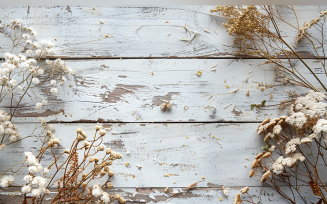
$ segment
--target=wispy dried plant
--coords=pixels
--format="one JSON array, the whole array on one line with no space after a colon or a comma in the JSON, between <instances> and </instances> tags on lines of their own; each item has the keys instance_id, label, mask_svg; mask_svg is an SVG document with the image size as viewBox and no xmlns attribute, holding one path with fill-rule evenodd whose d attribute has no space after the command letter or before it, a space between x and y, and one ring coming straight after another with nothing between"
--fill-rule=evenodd
<instances>
[{"instance_id":1,"label":"wispy dried plant","mask_svg":"<svg viewBox=\"0 0 327 204\"><path fill-rule=\"evenodd\" d=\"M1 66L0 71L0 105L7 104L9 110L0 110L0 150L4 150L8 145L22 140L28 137L35 137L40 142L40 146L37 146L37 152L36 156L31 152L25 152L25 160L14 165L19 166L16 171L11 167L0 173L0 187L5 188L13 184L15 179L13 175L19 171L23 171L27 166L28 174L23 178L26 183L21 190L24 195L24 204L29 203L28 198L30 198L32 204L43 203L45 195L50 194L50 189L56 189L57 191L51 203L80 203L101 202L107 204L117 200L121 203L127 202L117 194L112 196L104 190L114 187L110 182L110 178L115 174L110 169L111 164L117 159L123 157L118 153L113 151L109 148L106 148L103 143L103 137L110 129L105 129L98 124L95 128L95 133L92 139L88 140L85 132L79 128L76 130L77 134L76 138L72 143L70 148L58 154L59 150L55 148L60 142L53 133L55 126L47 124L45 118L39 118L40 121L29 135L22 138L19 133L16 126L11 122L24 99L28 96L31 101L35 100L35 109L39 110L49 102L37 94L36 88L42 88L48 94L57 95L59 86L63 86L66 80L65 75L69 74L73 74L73 70L67 67L66 63L60 59L50 60L45 58L54 58L54 44L50 41L42 41L40 46L35 38L36 32L30 27L23 26L21 20L14 20L9 23L2 23L0 20L0 32L8 39L12 42L12 48L4 56L4 61ZM45 167L41 164L45 159L44 155L52 155L52 162L49 166ZM12 53L17 49L24 53L17 55ZM2 167L6 165L1 163Z\"/></svg>"},{"instance_id":2,"label":"wispy dried plant","mask_svg":"<svg viewBox=\"0 0 327 204\"><path fill-rule=\"evenodd\" d=\"M298 203L297 196L304 203L327 203L325 195L327 192L326 181L323 176L327 166L325 155L327 148L327 123L325 119L326 115L326 103L321 102L325 97L327 90L324 81L327 77L326 64L326 58L324 46L325 39L324 34L327 11L322 11L313 19L300 26L298 16L293 6L284 6L292 12L296 21L295 25L285 19L285 15L278 6L219 6L210 12L214 12L227 19L227 23L222 24L227 28L229 34L234 36L234 43L239 49L234 55L241 57L253 57L266 59L265 64L273 64L275 72L274 80L282 85L290 84L307 88L312 90L305 97L301 97L294 91L287 92L292 99L280 101L279 107L283 109L289 106L289 116L283 116L273 119L268 118L261 123L257 130L259 135L264 135L263 141L267 144L261 148L266 151L257 155L252 164L251 177L259 175L259 168L263 173L260 180L263 184L272 188L291 203ZM302 41L306 41L307 48L314 50L314 58L318 59L320 68L325 71L324 75L319 75L314 72L314 68L309 65L301 53L297 49L297 45ZM310 186L313 194L317 196L317 201L308 200L301 192L300 185ZM298 34L292 40L282 34L281 27L294 31ZM235 203L249 202L254 203L249 195L250 200L244 199L238 194L235 198ZM255 82L262 91L275 86L266 87L263 83ZM304 76L307 69L313 77ZM306 70L299 69L302 65ZM281 188L283 185L288 191Z\"/></svg>"},{"instance_id":3,"label":"wispy dried plant","mask_svg":"<svg viewBox=\"0 0 327 204\"><path fill-rule=\"evenodd\" d=\"M66 149L61 154L56 155L54 150L55 146L60 143L58 139L52 139L50 130L43 141L39 154L35 156L30 152L25 152L26 162L30 173L23 178L26 183L22 188L22 193L26 196L28 195L34 198L34 204L42 203L46 194L51 194L49 189L53 188L58 191L51 203L88 203L99 200L107 204L116 199L122 204L126 201L118 195L112 196L103 190L114 187L110 182L110 178L115 174L109 169L114 161L123 157L118 153L113 151L103 145L103 137L110 129L106 130L97 124L95 134L91 140L87 140L86 132L79 128L76 130L77 134L76 138L73 142L70 149ZM48 166L43 168L42 162L45 158L44 155L49 153L52 155L52 163ZM49 182L46 175L50 172L52 172ZM93 188L87 187L92 184ZM98 180L98 183L93 183ZM65 160L62 162L59 160Z\"/></svg>"},{"instance_id":4,"label":"wispy dried plant","mask_svg":"<svg viewBox=\"0 0 327 204\"><path fill-rule=\"evenodd\" d=\"M327 76L324 45L324 27L326 19L327 11L323 11L317 14L317 18L304 23L300 28L298 17L293 7L287 7L293 12L294 17L297 21L297 25L293 25L285 19L278 6L219 6L210 12L214 12L227 19L227 22L222 24L228 29L228 33L234 37L234 43L240 49L233 54L242 57L256 57L266 59L266 64L274 64L276 71L276 82L279 78L282 85L289 83L308 88L315 91L318 90L313 81L309 81L294 63L294 59L299 60L304 67L313 75L316 81L324 91L327 91L325 85L297 50L295 45L302 40L307 40L312 47L317 58L319 59L321 68L325 71L325 75ZM281 24L284 28L287 26L298 33L292 44L282 33L280 29ZM318 36L307 31L311 28L315 30Z\"/></svg>"},{"instance_id":5,"label":"wispy dried plant","mask_svg":"<svg viewBox=\"0 0 327 204\"><path fill-rule=\"evenodd\" d=\"M45 60L46 57L54 57L54 45L52 41L41 40L41 44L37 44L36 33L33 28L24 26L20 20L14 20L8 23L0 23L0 33L2 33L4 38L8 39L12 42L12 46L4 56L4 61L1 65L0 72L0 105L10 107L6 110L0 110L0 149L4 149L8 145L22 140L16 126L10 122L26 97L35 102L34 102L36 110L41 110L43 106L47 105L48 101L37 94L37 88L46 88L48 93L55 95L59 94L57 86L61 86L65 84L67 74L73 74L73 70L67 67L65 62L60 59L56 59L55 61ZM12 52L17 49L24 53L17 55Z\"/></svg>"},{"instance_id":6,"label":"wispy dried plant","mask_svg":"<svg viewBox=\"0 0 327 204\"><path fill-rule=\"evenodd\" d=\"M325 117L327 104L322 102L325 96L323 93L311 91L305 96L297 98L294 104L290 105L289 116L281 116L277 118L264 120L258 127L258 135L263 135L263 141L267 144L261 148L267 151L258 154L255 158L252 164L252 169L250 173L250 177L257 176L261 176L261 183L272 188L289 201L294 204L299 202L296 198L297 195L303 203L310 203L315 202L302 195L300 187L304 185L310 186L313 194L317 196L319 202L327 203L325 195L327 191L326 181L324 176L327 166L325 153L327 153L327 120L323 119ZM281 189L282 185L290 190L288 191ZM263 171L263 175L259 175L260 173L259 168Z\"/></svg>"}]
</instances>

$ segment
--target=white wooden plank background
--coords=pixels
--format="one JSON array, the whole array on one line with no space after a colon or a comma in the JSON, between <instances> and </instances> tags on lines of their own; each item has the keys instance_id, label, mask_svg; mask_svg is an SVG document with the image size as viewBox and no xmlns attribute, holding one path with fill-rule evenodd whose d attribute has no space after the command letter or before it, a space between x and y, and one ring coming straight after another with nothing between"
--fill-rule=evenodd
<instances>
[{"instance_id":1,"label":"white wooden plank background","mask_svg":"<svg viewBox=\"0 0 327 204\"><path fill-rule=\"evenodd\" d=\"M281 86L273 81L274 70L272 66L263 64L264 60L253 59L249 60L243 59L141 59L129 59L117 60L66 60L68 66L74 68L76 73L68 79L65 86L59 87L60 93L56 96L49 94L50 86L38 90L39 101L48 98L50 103L39 110L35 110L36 100L26 97L17 112L15 121L19 122L28 121L38 121L38 116L47 117L48 121L85 122L90 121L109 122L185 122L244 121L261 121L265 118L286 114L288 110L280 111L277 106L266 107L259 111L255 109L251 110L250 104L257 104L264 100L268 101L266 105L279 104L280 100L289 99L288 94L284 91L295 90L300 94L306 94L307 90L288 85ZM302 71L309 80L321 90L313 77L305 68L295 61L294 64L298 64L297 68ZM253 81L274 84L275 88L268 89L262 92ZM162 111L158 105L168 100L174 104L170 111ZM327 82L322 69L315 69L316 72L323 82ZM319 60L307 60L311 67L319 66ZM10 105L10 98L0 105L4 109ZM226 94L238 88L240 90L233 94ZM203 71L200 77L196 75L197 71ZM216 71L211 71L211 67L215 66ZM250 96L245 95L250 88ZM272 100L270 93L274 96ZM230 103L229 107L225 108Z\"/></svg>"},{"instance_id":2,"label":"white wooden plank background","mask_svg":"<svg viewBox=\"0 0 327 204\"><path fill-rule=\"evenodd\" d=\"M178 192L182 190L182 188L169 188L169 192L165 192L163 188L116 188L107 192L113 194L117 193L123 197L128 201L125 203L147 203L152 204L156 203L161 204L187 204L210 203L214 203L229 204L234 202L234 198L241 188L237 187L233 187L229 192L229 197L225 197L222 193L220 188L215 187L207 188L196 188L191 191L186 193L178 194L178 196L174 196L174 192ZM259 203L270 203L287 204L288 202L278 194L265 187L251 187L250 193L256 195L252 197L254 202ZM0 201L4 202L7 204L13 204L20 203L23 198L18 192L20 188L9 188L11 189L6 189L1 192L0 193L1 196ZM305 198L310 198L314 203L318 202L318 198L312 196L310 187L303 186L305 187L300 187L302 194ZM45 197L47 200L42 202L47 204L51 202L50 198L54 196L54 193L50 195ZM241 194L241 198L248 200L246 196L242 195ZM300 204L301 200L297 195L296 198ZM285 187L281 187L282 190L286 190ZM222 197L222 201L218 200Z\"/></svg>"},{"instance_id":3,"label":"white wooden plank background","mask_svg":"<svg viewBox=\"0 0 327 204\"><path fill-rule=\"evenodd\" d=\"M111 169L115 174L111 181L115 188L156 188L160 187L179 188L184 188L192 183L204 180L204 182L199 183L197 187L212 190L213 195L212 199L217 200L216 194L220 195L221 187L236 187L236 189L246 186L254 187L254 195L259 196L261 173L258 169L255 177L249 178L253 156L262 151L260 147L264 144L261 137L256 134L257 123L243 123L239 124L227 123L188 123L166 124L148 124L128 123L110 124L106 123L103 127L113 127L112 134L104 136L104 144L123 155L122 159L114 162ZM58 152L70 147L76 136L75 131L77 127L81 127L89 136L94 134L95 124L85 123L71 124L56 124L54 133L61 141ZM24 151L35 151L38 143L35 138L29 138L20 143L16 143L2 152L2 161L6 166L1 165L0 172L5 170L8 165L12 165L24 158ZM24 130L23 137L34 129L35 124L22 123L17 125L18 130ZM211 193L204 190L194 191L194 199L190 202L199 202L198 196L205 197ZM16 185L22 185L24 176L29 170L25 169L16 174ZM51 155L45 154L43 165L48 166L51 161ZM304 186L302 191L309 196L311 189ZM272 194L277 194L269 190L264 190ZM126 155L126 149L131 153ZM129 168L124 164L129 162ZM165 174L172 175L165 178ZM131 190L124 190L126 194ZM232 196L238 192L233 191ZM165 197L164 202L170 198ZM15 154L14 158L9 155ZM141 166L140 170L137 166Z\"/></svg>"},{"instance_id":4,"label":"white wooden plank background","mask_svg":"<svg viewBox=\"0 0 327 204\"><path fill-rule=\"evenodd\" d=\"M66 64L75 70L75 75L68 78L66 85L62 87L59 96L52 96L47 93L49 86L36 91L41 100L47 98L51 103L37 112L34 108L36 101L26 97L17 112L15 120L22 135L30 132L39 116L45 117L56 126L56 136L62 140L58 151L67 148L75 136L75 128L82 127L88 134L92 134L96 122L102 122L106 127L113 126L114 134L105 136L106 145L123 154L123 160L115 162L112 168L116 174L112 180L114 187L113 191L119 193L127 199L129 203L220 203L219 198L223 197L222 203L231 203L241 187L251 186L250 194L255 195L255 200L264 203L287 203L278 194L270 189L261 187L260 177L248 178L250 165L254 155L261 151L262 139L255 132L257 124L265 118L286 114L287 110L281 111L274 107L265 108L259 111L250 109L250 104L267 100L267 106L288 98L285 91L294 90L303 95L307 90L289 86L281 86L273 81L273 66L263 65L264 61L257 59L231 59L236 48L232 43L233 39L221 24L224 20L218 17L201 13L208 13L213 6L129 7L98 7L60 6L50 7L40 6L18 7L0 6L0 20L5 21L18 18L30 25L38 32L38 39L52 40L56 45L57 56L66 59ZM37 143L31 137L1 152L0 163L0 173L7 167L22 159L24 151L35 151ZM327 6L295 6L301 24L318 16L321 10L326 10ZM19 196L13 197L9 192L15 192L19 187L0 189L0 203L18 203L23 199ZM205 175L205 181L199 184L195 190L170 200L174 192L200 180ZM306 40L297 46L304 58L316 57ZM269 89L261 92L252 81L277 84L276 89ZM179 41L181 37L190 37L191 33L183 28L185 24L191 30L196 30L201 34L189 42ZM297 32L284 26L283 32L290 42L294 41ZM302 193L313 202L317 202L309 187L301 186ZM159 106L165 100L175 103L170 111L162 112ZM8 51L9 41L3 38L1 32L0 55ZM295 22L289 9L280 8L286 19ZM232 188L228 199L221 194L222 185ZM26 172L22 171L17 175L15 185L22 185L22 178ZM327 83L322 69L314 69L322 81ZM298 68L313 82L313 77L295 61ZM309 58L307 62L314 67L318 67L317 60ZM241 89L235 94L217 95L230 92L237 88ZM5 101L0 105L0 109L6 109L9 101ZM164 193L164 187L170 187L170 193ZM200 77L196 75L197 70L204 72ZM221 59L192 59L190 58L223 58ZM105 33L113 37L104 39ZM130 162L130 167L125 167L125 162ZM245 93L251 88L249 97ZM163 174L174 174L164 178ZM140 171L135 165L143 166ZM209 71L216 65L216 71ZM215 135L219 141L209 136ZM172 161L178 165L169 165ZM227 104L233 104L225 109Z\"/></svg>"},{"instance_id":5,"label":"white wooden plank background","mask_svg":"<svg viewBox=\"0 0 327 204\"><path fill-rule=\"evenodd\" d=\"M181 57L185 58L202 57L225 57L232 56L237 49L233 44L233 38L227 34L225 27L221 24L226 21L223 18L211 15L210 10L217 6L187 6L153 7L136 6L130 7L99 7L95 6L95 10L92 10L94 6L85 7L75 6L45 6L14 7L4 6L0 7L0 19L5 21L18 18L29 24L38 31L38 39L43 39L52 40L57 45L56 52L59 56L64 58L71 57L75 58L96 57L104 58L145 57ZM327 10L327 6L320 6L296 6L295 9L299 18L299 23L301 27L304 22L318 17L320 11ZM298 45L298 50L304 52L302 56L312 57L314 49L309 46L309 41L305 41ZM285 19L296 26L296 20L291 9L279 7L281 13ZM288 26L284 26L281 30L287 37L290 43L294 42L297 32ZM191 41L187 42L178 40L181 38L190 38L193 34L191 30L197 30L201 35L197 36ZM0 53L6 52L12 43L8 40L0 42L2 49ZM103 39L106 34L115 37ZM185 23L190 30L186 31L184 28ZM97 41L87 42L87 41L102 39ZM204 29L208 30L210 33L204 32ZM316 31L313 28L311 32ZM167 36L168 32L172 34Z\"/></svg>"}]
</instances>

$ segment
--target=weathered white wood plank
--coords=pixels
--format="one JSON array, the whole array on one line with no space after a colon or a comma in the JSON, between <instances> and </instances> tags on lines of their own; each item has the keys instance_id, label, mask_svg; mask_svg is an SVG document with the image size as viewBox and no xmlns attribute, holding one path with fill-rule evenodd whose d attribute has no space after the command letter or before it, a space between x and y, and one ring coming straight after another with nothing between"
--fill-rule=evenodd
<instances>
[{"instance_id":1,"label":"weathered white wood plank","mask_svg":"<svg viewBox=\"0 0 327 204\"><path fill-rule=\"evenodd\" d=\"M206 188L196 188L188 192L174 195L174 193L181 191L181 188L169 188L167 193L163 188L116 188L106 191L112 195L118 194L127 200L126 204L137 203L147 203L151 204L155 203L164 204L182 204L213 203L233 203L235 195L240 193L239 191L242 187L233 187L229 192L229 197L225 197L222 193L221 188L210 187ZM250 187L249 193L255 203L274 203L285 204L289 203L277 193L266 187ZM7 189L3 189L0 192L1 197L0 201L4 202L7 204L14 204L21 203L23 199L23 195L19 194L20 188L16 187L14 187ZM313 194L309 186L300 186L301 194L304 197L309 201L317 204L318 200ZM50 198L54 196L55 192L48 196L43 203L47 204L52 202ZM297 194L295 199L300 203L304 203ZM247 196L241 194L241 199L249 200ZM285 186L280 189L286 190Z\"/></svg>"},{"instance_id":2,"label":"weathered white wood plank","mask_svg":"<svg viewBox=\"0 0 327 204\"><path fill-rule=\"evenodd\" d=\"M15 121L27 122L38 121L38 116L47 117L48 121L107 122L115 121L130 122L163 122L172 121L185 122L192 121L261 121L267 117L274 117L280 115L287 114L287 110L282 111L278 109L279 100L289 99L288 94L283 91L295 90L300 94L306 94L308 90L290 85L281 86L273 81L274 70L272 65L263 65L265 60L209 59L130 59L118 60L65 60L69 67L74 68L76 74L68 79L65 86L59 88L59 95L55 96L47 93L51 87L46 87L36 91L39 101L47 98L50 104L39 110L35 110L36 101L26 96L17 112ZM300 63L294 62L296 66L310 82L317 86L318 90L322 90L312 75ZM277 85L276 88L267 89L262 92L253 81ZM261 103L263 100L267 101L266 105L276 105L252 111L250 105ZM159 105L169 100L173 105L170 111L162 111ZM324 83L327 83L327 79L322 69L314 69ZM9 110L10 98L1 103L1 109ZM307 60L310 67L319 67L319 61ZM201 76L196 75L197 71L203 71ZM234 89L240 89L236 93L230 94ZM245 95L250 88L250 96ZM213 66L217 71L211 71ZM14 102L19 101L16 97Z\"/></svg>"},{"instance_id":3,"label":"weathered white wood plank","mask_svg":"<svg viewBox=\"0 0 327 204\"><path fill-rule=\"evenodd\" d=\"M224 185L227 187L258 186L262 185L260 182L262 172L257 168L255 177L249 179L249 174L252 162L256 154L262 151L261 148L264 144L262 137L257 135L256 128L258 124L254 123L242 124L223 123L219 124L210 123L206 124L177 123L173 124L148 124L130 123L110 124L106 123L105 127L112 126L114 134L109 134L104 137L104 144L123 155L123 158L114 162L111 169L115 174L111 181L115 187L186 187L192 183L204 180L204 182L199 183L197 187L220 187ZM23 160L25 151L35 151L38 144L35 139L31 138L9 146L1 152L0 162L1 160L0 172L2 172L11 165ZM58 154L70 147L72 142L76 136L76 128L81 127L91 138L95 131L95 124L55 124L55 135L62 141L56 152ZM19 133L23 136L31 133L34 127L34 124L17 124ZM24 184L22 178L26 173L27 169L16 173L16 184L20 185ZM45 161L41 163L46 166L51 163L51 154L45 154ZM321 178L325 178L327 173L322 171ZM169 174L169 177L165 177L164 174ZM128 167L124 164L128 162ZM126 149L130 152L128 155ZM137 166L141 166L140 170ZM201 179L204 175L205 179Z\"/></svg>"},{"instance_id":4,"label":"weathered white wood plank","mask_svg":"<svg viewBox=\"0 0 327 204\"><path fill-rule=\"evenodd\" d=\"M213 6L185 6L151 7L138 6L130 7L95 7L94 11L92 6L87 7L75 6L30 6L26 7L6 6L0 6L0 21L8 21L14 19L22 19L25 23L30 25L37 31L39 40L44 39L51 40L57 45L56 52L58 56L63 57L83 58L88 57L177 57L225 57L232 56L237 49L233 44L233 38L226 31L222 23L226 21L221 17L210 15L210 9L217 7ZM295 6L300 26L305 22L318 17L321 10L327 10L326 6L317 6ZM295 41L297 33L294 29L285 24L281 24L280 30L290 44ZM309 41L304 41L297 46L303 57L313 57L313 49ZM296 20L291 9L279 7L280 13L288 22L297 27ZM1 33L0 56L12 46L9 40L3 39ZM181 38L190 38L193 34L192 30L197 30L200 34L188 42L180 41ZM106 34L115 37L103 39ZM188 30L184 29L185 22ZM310 30L314 33L315 29ZM209 33L203 30L207 29Z\"/></svg>"}]
</instances>

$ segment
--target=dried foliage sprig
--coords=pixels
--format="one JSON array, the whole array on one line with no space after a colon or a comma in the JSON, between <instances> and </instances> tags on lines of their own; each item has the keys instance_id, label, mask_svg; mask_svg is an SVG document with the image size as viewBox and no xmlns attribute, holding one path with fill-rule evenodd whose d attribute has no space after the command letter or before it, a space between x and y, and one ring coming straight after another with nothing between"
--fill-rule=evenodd
<instances>
[{"instance_id":1,"label":"dried foliage sprig","mask_svg":"<svg viewBox=\"0 0 327 204\"><path fill-rule=\"evenodd\" d=\"M325 195L327 192L327 187L324 178L324 173L327 167L325 155L327 151L327 121L325 120L327 103L321 102L325 96L323 93L311 91L305 96L297 98L294 104L290 105L289 116L281 116L277 118L264 120L258 127L258 135L264 135L263 140L266 144L266 152L261 153L256 156L252 164L252 169L250 173L250 177L254 176L256 170L260 169L264 172L261 178L261 182L275 190L286 199L292 203L298 203L295 197L297 194L304 203L313 202L302 196L299 188L302 184L311 186L313 194L317 196L325 203L327 202ZM288 192L281 189L281 185L290 188Z\"/></svg>"},{"instance_id":2,"label":"dried foliage sprig","mask_svg":"<svg viewBox=\"0 0 327 204\"><path fill-rule=\"evenodd\" d=\"M41 87L45 88L46 84L51 86L47 92L54 95L58 94L58 90L57 85L63 86L67 78L65 76L69 74L73 74L73 70L67 67L64 61L60 59L54 60L56 61L44 60L47 57L54 57L54 45L52 41L42 40L40 46L36 40L36 33L33 28L24 26L20 20L14 20L9 23L0 23L0 33L3 33L5 37L12 42L12 48L4 56L5 61L1 64L0 73L0 103L5 104L9 106L8 111L0 110L0 148L3 149L8 145L21 140L20 136L15 125L11 123L12 119L21 103L25 97L30 96L31 100L36 100L35 107L36 110L40 110L44 106L49 102L36 94L36 88ZM23 54L16 55L12 53L16 49L21 49Z\"/></svg>"},{"instance_id":3,"label":"dried foliage sprig","mask_svg":"<svg viewBox=\"0 0 327 204\"><path fill-rule=\"evenodd\" d=\"M42 203L46 194L50 194L50 189L53 188L58 191L51 203L80 203L101 202L107 204L117 200L121 203L127 202L117 194L113 196L103 190L113 187L109 179L115 174L110 170L110 166L113 161L122 157L119 153L113 151L103 145L103 137L110 129L105 129L98 124L95 128L95 135L88 141L85 132L79 128L77 130L77 135L70 148L58 154L57 146L60 142L53 133L54 129L53 125L47 125L45 118L40 118L40 122L36 125L32 133L24 138L20 137L16 126L11 122L18 108L25 97L29 96L31 100L36 100L35 109L39 110L49 102L36 95L36 88L46 89L46 92L53 95L57 95L59 86L63 86L66 81L66 75L73 75L73 70L68 67L65 62L60 59L50 60L45 58L54 58L54 42L42 40L40 46L36 40L36 32L31 27L23 26L21 20L14 20L9 23L0 23L0 32L12 42L12 48L4 56L4 61L1 65L0 72L0 101L1 105L6 102L9 107L7 111L0 110L0 149L2 150L11 144L22 140L28 137L36 137L41 144L36 155L31 152L25 152L25 160L14 165L21 165L15 172L12 167L0 174L0 187L6 188L13 184L15 179L13 175L4 175L9 172L15 173L28 167L28 174L23 178L26 183L21 190L24 195L24 204L27 198L31 197L33 203ZM52 155L52 162L48 167L44 167L41 162L45 160L44 155ZM12 53L17 49L21 49L22 54L17 55ZM37 129L41 129L40 133L35 133ZM94 185L89 189L88 185ZM94 184L94 180L99 182Z\"/></svg>"},{"instance_id":4,"label":"dried foliage sprig","mask_svg":"<svg viewBox=\"0 0 327 204\"><path fill-rule=\"evenodd\" d=\"M325 85L317 75L296 50L296 46L293 46L285 36L283 36L279 27L280 25L287 26L299 33L294 41L295 44L304 39L308 40L314 51L315 55L319 58L320 64L327 76L324 45L324 28L327 12L323 11L313 20L304 23L303 28L298 25L293 25L283 18L283 14L280 10L278 6L245 6L219 6L215 9L212 9L211 12L216 12L221 16L227 19L227 23L222 24L228 29L228 33L234 37L234 42L240 49L234 53L238 56L252 56L266 59L266 64L275 64L277 73L275 79L281 78L281 84L284 85L288 83L308 88L317 91L318 89L313 85L313 81L309 81L293 62L292 58L298 59L304 67L306 67L314 77L323 90L327 91ZM320 37L308 32L309 29L314 27ZM292 6L291 9L294 14L294 18L299 20L295 11ZM318 52L317 43L320 47L321 52Z\"/></svg>"},{"instance_id":5,"label":"dried foliage sprig","mask_svg":"<svg viewBox=\"0 0 327 204\"><path fill-rule=\"evenodd\" d=\"M99 200L107 204L116 199L122 204L126 201L118 195L112 196L102 189L113 188L109 180L114 174L110 169L110 165L117 159L123 158L120 154L111 150L103 145L103 136L111 129L106 130L97 124L95 134L91 140L87 140L86 132L79 128L76 130L77 134L76 138L73 142L71 148L64 151L57 156L54 152L55 145L60 143L58 139L51 139L52 132L48 131L38 156L34 156L31 152L25 152L26 162L28 165L29 173L23 178L26 183L22 188L22 193L34 197L34 203L41 203L44 199L44 195L50 193L50 188L56 187L57 193L51 203L73 202L74 203L87 203ZM50 154L53 158L53 163L48 166L43 168L41 163L44 159L44 154ZM100 179L105 180L103 184L95 183L92 189L88 187L89 183ZM52 170L54 172L48 181L44 176ZM56 175L61 175L57 179ZM64 162L59 161L63 159L64 157ZM100 159L97 155L101 155Z\"/></svg>"}]
</instances>

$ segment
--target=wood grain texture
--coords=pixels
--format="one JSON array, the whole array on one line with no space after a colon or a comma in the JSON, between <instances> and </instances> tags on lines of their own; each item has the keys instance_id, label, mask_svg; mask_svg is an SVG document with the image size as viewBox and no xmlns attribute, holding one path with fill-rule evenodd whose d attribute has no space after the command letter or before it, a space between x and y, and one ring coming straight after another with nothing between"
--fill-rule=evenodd
<instances>
[{"instance_id":1,"label":"wood grain texture","mask_svg":"<svg viewBox=\"0 0 327 204\"><path fill-rule=\"evenodd\" d=\"M59 88L59 93L56 97L48 93L51 87L47 85L41 89L36 89L38 100L47 99L50 104L39 110L35 110L36 100L26 96L20 105L14 119L17 122L37 122L39 116L46 117L48 121L58 122L62 121L69 122L181 122L224 122L228 121L251 122L261 121L267 117L274 117L287 114L287 110L280 111L277 105L281 99L289 99L288 94L284 91L295 90L301 95L306 94L308 90L290 85L283 86L273 80L274 72L273 65L264 65L264 60L211 59L130 59L120 60L65 60L69 67L74 68L76 74L68 79L64 86ZM294 61L294 65L299 69L308 80L321 90L314 78L298 61ZM262 91L257 88L257 84L252 82L261 82L275 85L275 87ZM159 105L169 100L173 105L170 111L162 111ZM266 106L260 110L256 109L251 110L250 104L257 104L263 101L267 101ZM327 79L322 69L314 69L323 83L327 83ZM1 103L1 108L9 111L10 97ZM319 62L314 60L306 60L311 67L319 67ZM197 71L203 71L201 76L196 75ZM234 89L240 89L236 93L230 94ZM213 66L217 71L211 71ZM28 94L34 98L34 93ZM246 95L249 89L250 96ZM15 98L16 103L20 98Z\"/></svg>"},{"instance_id":2,"label":"wood grain texture","mask_svg":"<svg viewBox=\"0 0 327 204\"><path fill-rule=\"evenodd\" d=\"M4 6L0 7L0 19L5 22L14 19L21 19L37 31L37 39L52 40L57 45L56 52L58 57L67 58L112 58L165 57L179 57L186 58L201 57L205 58L209 57L218 58L232 57L237 48L233 44L233 38L227 34L226 30L222 24L226 20L209 12L217 6L211 6L187 6L153 7L136 6L130 7L96 7L93 11L93 7L69 6L68 10L66 6L42 6L16 7ZM295 6L300 26L305 22L318 17L321 10L327 10L327 6ZM314 50L309 41L305 40L298 45L298 50L302 57L311 58L315 56ZM291 27L284 23L280 23L280 30L290 44L294 43L297 32ZM282 16L293 25L297 27L297 22L292 10L288 8L278 7ZM13 45L8 39L0 41L0 57ZM193 34L192 30L197 30L200 34L189 42L181 41L180 38L190 38ZM105 38L106 33L114 38ZM311 28L310 32L315 34L316 30ZM188 30L183 29L186 23ZM321 47L318 53L322 54Z\"/></svg>"},{"instance_id":3,"label":"wood grain texture","mask_svg":"<svg viewBox=\"0 0 327 204\"><path fill-rule=\"evenodd\" d=\"M115 187L109 192L121 194L130 203L231 203L241 187L250 186L255 202L268 203L287 203L280 195L265 187L260 183L261 173L258 169L255 177L250 179L248 175L253 157L261 151L262 138L258 136L255 130L259 122L268 117L275 117L287 114L287 110L281 111L275 106L280 100L289 99L286 91L295 90L302 96L309 90L288 85L282 86L273 80L273 66L264 64L264 60L256 59L234 59L233 54L237 49L222 24L225 20L207 13L216 6L187 6L153 7L140 6L124 7L101 7L69 6L36 6L20 7L0 6L0 20L5 22L14 19L21 19L36 30L38 41L45 39L53 41L56 46L56 57L66 59L66 64L76 72L68 78L66 85L59 87L59 95L55 96L48 93L50 87L46 86L36 90L37 100L33 99L33 93L29 93L18 108L13 122L17 124L19 132L23 137L31 133L39 117L44 117L55 125L56 129L55 135L62 140L56 151L57 154L68 148L75 137L75 129L80 126L89 136L93 135L95 122L103 122L105 127L113 127L113 134L109 134L104 137L105 144L123 155L122 159L113 163L112 168L115 174L111 181ZM36 152L39 142L34 138L29 138L6 148L0 155L0 173L10 166L22 160L26 151ZM12 196L23 183L22 179L28 170L24 169L17 174L14 188L0 189L0 204L21 203L22 196ZM327 6L295 6L300 26L305 22L317 17L321 10L327 10ZM298 45L298 50L301 56L307 58L316 58L309 41L305 40ZM325 75L316 59L305 60L323 82L327 83ZM280 26L289 43L294 42L297 32L284 25ZM295 59L293 64L321 91L312 75ZM295 26L297 22L290 9L280 7L281 15ZM7 52L11 44L0 32L0 56ZM179 195L170 200L175 193L193 183L202 180L196 189ZM308 186L300 186L301 193L314 203L318 202ZM262 92L253 81L276 85ZM35 110L35 103L46 98L50 104L39 110ZM162 111L158 105L168 101L174 103L170 111ZM267 107L251 110L250 104L257 104L267 100ZM229 198L224 197L221 192L221 186L231 187ZM196 30L201 33L189 42L181 41L181 37L190 38ZM9 110L10 101L6 99L0 105L1 110ZM46 153L44 165L49 165L51 156ZM191 58L218 58L216 59L193 59ZM227 94L238 88L237 93ZM20 53L21 49L15 49L14 53ZM199 71L203 72L201 76L195 75ZM169 193L163 191L169 186ZM245 95L250 88L250 96ZM105 38L106 33L113 37ZM327 178L326 171L322 177ZM127 168L125 162L130 164Z\"/></svg>"},{"instance_id":4,"label":"wood grain texture","mask_svg":"<svg viewBox=\"0 0 327 204\"><path fill-rule=\"evenodd\" d=\"M262 152L261 148L264 144L262 136L258 136L255 130L258 124L254 123L248 124L244 123L240 124L224 123L216 124L212 123L206 124L202 123L186 124L182 123L170 124L148 124L128 123L110 124L106 123L103 127L113 127L112 134L107 134L104 138L104 145L122 154L124 158L115 161L111 168L115 175L111 181L115 187L180 187L184 188L193 183L203 180L197 187L219 187L223 186L232 187L253 186L261 186L261 170L257 169L255 178L248 178L252 162L256 154ZM95 134L95 124L83 123L80 124L56 124L54 133L61 143L55 153L59 154L69 147L76 137L76 128L81 127L90 138ZM12 165L24 159L24 151L30 151L34 152L38 144L35 138L29 138L6 148L2 153L1 163L0 172ZM32 132L35 124L16 124L23 137ZM16 184L22 185L24 176L29 169L24 169L16 174ZM45 154L42 164L46 166L52 163L52 153ZM320 177L324 179L327 175L325 171ZM129 163L128 168L124 163ZM101 154L97 157L102 158ZM130 153L126 153L127 149ZM63 158L58 162L62 162Z\"/></svg>"},{"instance_id":5,"label":"wood grain texture","mask_svg":"<svg viewBox=\"0 0 327 204\"><path fill-rule=\"evenodd\" d=\"M224 196L221 191L221 188L215 187L208 187L196 188L188 192L177 194L178 192L182 192L183 188L169 188L167 192L165 192L165 188L157 188L116 188L113 190L105 190L112 195L118 194L126 199L126 204L140 203L138 204L147 203L152 204L156 203L161 204L187 204L210 203L214 203L229 204L233 202L236 194L238 194L241 187L234 187L229 190L229 197ZM252 197L253 201L257 203L270 203L287 204L288 202L278 194L265 187L250 187L249 193ZM21 189L17 187L13 187L8 189L4 189L0 194L0 204L14 204L21 203L23 199L22 195L18 193ZM300 188L302 194L300 194L314 203L318 202L317 197L312 195L310 187L302 186ZM47 196L43 203L47 204L51 202L51 198L55 195L55 191L51 195ZM294 195L299 204L303 202L298 195ZM241 199L248 200L247 196L241 194ZM284 190L285 186L280 188ZM118 204L118 202L114 202L113 204Z\"/></svg>"}]
</instances>

